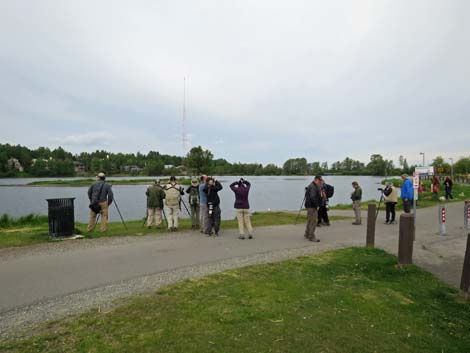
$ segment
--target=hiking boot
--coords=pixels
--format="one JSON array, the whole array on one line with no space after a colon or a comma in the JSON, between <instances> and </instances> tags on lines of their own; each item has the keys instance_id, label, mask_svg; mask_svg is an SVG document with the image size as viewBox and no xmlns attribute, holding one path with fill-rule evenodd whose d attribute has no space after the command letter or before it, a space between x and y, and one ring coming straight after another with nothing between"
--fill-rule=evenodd
<instances>
[{"instance_id":1,"label":"hiking boot","mask_svg":"<svg viewBox=\"0 0 470 353\"><path fill-rule=\"evenodd\" d=\"M249 234L248 239L253 239L253 235Z\"/></svg>"},{"instance_id":2,"label":"hiking boot","mask_svg":"<svg viewBox=\"0 0 470 353\"><path fill-rule=\"evenodd\" d=\"M321 227L321 223L317 223L317 227Z\"/></svg>"},{"instance_id":3,"label":"hiking boot","mask_svg":"<svg viewBox=\"0 0 470 353\"><path fill-rule=\"evenodd\" d=\"M205 235L206 233L208 237L211 237L213 235L212 232L206 232Z\"/></svg>"},{"instance_id":4,"label":"hiking boot","mask_svg":"<svg viewBox=\"0 0 470 353\"><path fill-rule=\"evenodd\" d=\"M218 237L219 235L219 233L217 232L215 232L215 236Z\"/></svg>"},{"instance_id":5,"label":"hiking boot","mask_svg":"<svg viewBox=\"0 0 470 353\"><path fill-rule=\"evenodd\" d=\"M245 236L243 235L241 235L237 238L241 239L245 239Z\"/></svg>"},{"instance_id":6,"label":"hiking boot","mask_svg":"<svg viewBox=\"0 0 470 353\"><path fill-rule=\"evenodd\" d=\"M147 229L151 229L151 226L147 226Z\"/></svg>"},{"instance_id":7,"label":"hiking boot","mask_svg":"<svg viewBox=\"0 0 470 353\"><path fill-rule=\"evenodd\" d=\"M390 224L392 222L389 222L388 220L383 223L385 224Z\"/></svg>"},{"instance_id":8,"label":"hiking boot","mask_svg":"<svg viewBox=\"0 0 470 353\"><path fill-rule=\"evenodd\" d=\"M320 240L315 237L311 237L307 239L310 241L315 242L320 242Z\"/></svg>"},{"instance_id":9,"label":"hiking boot","mask_svg":"<svg viewBox=\"0 0 470 353\"><path fill-rule=\"evenodd\" d=\"M361 225L361 222L354 222L351 224L356 225Z\"/></svg>"}]
</instances>

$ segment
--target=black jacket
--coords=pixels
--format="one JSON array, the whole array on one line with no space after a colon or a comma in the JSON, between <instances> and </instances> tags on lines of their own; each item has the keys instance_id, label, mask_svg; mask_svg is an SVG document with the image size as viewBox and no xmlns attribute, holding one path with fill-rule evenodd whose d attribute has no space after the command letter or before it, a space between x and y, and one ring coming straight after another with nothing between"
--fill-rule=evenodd
<instances>
[{"instance_id":1,"label":"black jacket","mask_svg":"<svg viewBox=\"0 0 470 353\"><path fill-rule=\"evenodd\" d=\"M322 200L321 196L320 189L313 181L306 189L305 198L305 207L308 208L317 208L322 204Z\"/></svg>"},{"instance_id":2,"label":"black jacket","mask_svg":"<svg viewBox=\"0 0 470 353\"><path fill-rule=\"evenodd\" d=\"M217 206L220 204L220 200L218 195L218 191L222 190L222 185L217 180L214 185L210 186L207 183L202 191L207 194L207 198L208 204L211 203L215 206Z\"/></svg>"}]
</instances>

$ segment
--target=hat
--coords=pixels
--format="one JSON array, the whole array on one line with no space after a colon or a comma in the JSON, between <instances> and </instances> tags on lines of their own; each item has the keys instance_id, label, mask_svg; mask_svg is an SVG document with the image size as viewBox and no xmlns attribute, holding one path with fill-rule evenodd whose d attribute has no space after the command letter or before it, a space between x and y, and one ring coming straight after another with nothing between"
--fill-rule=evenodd
<instances>
[{"instance_id":1,"label":"hat","mask_svg":"<svg viewBox=\"0 0 470 353\"><path fill-rule=\"evenodd\" d=\"M154 182L156 184L160 184L160 179L155 179Z\"/></svg>"},{"instance_id":2,"label":"hat","mask_svg":"<svg viewBox=\"0 0 470 353\"><path fill-rule=\"evenodd\" d=\"M102 172L99 172L97 175L97 177L104 178L105 176L106 175Z\"/></svg>"}]
</instances>

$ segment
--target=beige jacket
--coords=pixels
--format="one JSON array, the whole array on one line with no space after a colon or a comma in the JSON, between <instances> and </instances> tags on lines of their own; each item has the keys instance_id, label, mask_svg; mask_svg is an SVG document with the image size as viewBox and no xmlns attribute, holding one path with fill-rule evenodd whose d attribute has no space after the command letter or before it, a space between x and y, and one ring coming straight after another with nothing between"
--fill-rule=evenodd
<instances>
[{"instance_id":1,"label":"beige jacket","mask_svg":"<svg viewBox=\"0 0 470 353\"><path fill-rule=\"evenodd\" d=\"M398 195L397 190L392 184L391 189L392 187L392 192L387 196L384 195L384 199L386 203L393 202L395 202L396 203L398 199Z\"/></svg>"}]
</instances>

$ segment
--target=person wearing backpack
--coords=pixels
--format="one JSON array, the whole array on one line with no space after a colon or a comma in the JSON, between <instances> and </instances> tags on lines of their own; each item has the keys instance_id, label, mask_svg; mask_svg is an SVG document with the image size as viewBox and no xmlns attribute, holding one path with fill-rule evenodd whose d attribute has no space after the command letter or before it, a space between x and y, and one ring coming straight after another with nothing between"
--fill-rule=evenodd
<instances>
[{"instance_id":1,"label":"person wearing backpack","mask_svg":"<svg viewBox=\"0 0 470 353\"><path fill-rule=\"evenodd\" d=\"M181 195L184 195L184 189L176 181L176 177L171 175L170 182L164 187L165 194L165 198L168 228L171 231L178 231L179 213L180 209Z\"/></svg>"},{"instance_id":2,"label":"person wearing backpack","mask_svg":"<svg viewBox=\"0 0 470 353\"><path fill-rule=\"evenodd\" d=\"M94 229L97 215L101 213L101 217L100 232L107 232L108 210L109 206L113 203L113 194L112 189L110 184L106 183L106 178L104 173L100 172L96 177L96 181L88 190L88 197L90 201L90 216L89 223L87 227L88 233Z\"/></svg>"},{"instance_id":3,"label":"person wearing backpack","mask_svg":"<svg viewBox=\"0 0 470 353\"><path fill-rule=\"evenodd\" d=\"M310 241L315 242L321 241L316 237L315 233L315 229L318 221L318 208L322 201L320 193L320 188L322 179L321 176L315 176L314 180L305 188L305 207L307 210L307 222L304 237Z\"/></svg>"},{"instance_id":4,"label":"person wearing backpack","mask_svg":"<svg viewBox=\"0 0 470 353\"><path fill-rule=\"evenodd\" d=\"M389 181L386 185L385 189L383 190L385 206L386 206L386 220L385 224L395 224L395 207L397 203L398 199L398 194L396 189Z\"/></svg>"},{"instance_id":5,"label":"person wearing backpack","mask_svg":"<svg viewBox=\"0 0 470 353\"><path fill-rule=\"evenodd\" d=\"M192 179L191 184L186 190L186 192L188 195L188 201L190 206L191 212L192 229L198 229L199 227L200 208L200 204L199 187L197 179Z\"/></svg>"},{"instance_id":6,"label":"person wearing backpack","mask_svg":"<svg viewBox=\"0 0 470 353\"><path fill-rule=\"evenodd\" d=\"M334 191L334 187L330 185L325 183L323 179L322 178L320 188L320 192L322 199L322 201L319 207L318 212L318 221L317 226L319 227L322 225L330 226L330 224L328 214L328 206L329 198L333 197Z\"/></svg>"},{"instance_id":7,"label":"person wearing backpack","mask_svg":"<svg viewBox=\"0 0 470 353\"><path fill-rule=\"evenodd\" d=\"M162 212L164 204L165 194L163 189L160 184L160 180L155 180L153 185L148 187L146 191L147 201L147 226L149 230L154 222L154 220L156 228L160 228L162 223Z\"/></svg>"},{"instance_id":8,"label":"person wearing backpack","mask_svg":"<svg viewBox=\"0 0 470 353\"><path fill-rule=\"evenodd\" d=\"M253 229L251 224L251 220L249 208L248 195L250 190L251 184L246 180L239 178L241 180L233 182L230 186L235 195L235 202L234 207L237 212L237 217L239 229L239 239L245 239L245 227L248 233L248 239L253 239Z\"/></svg>"}]
</instances>

